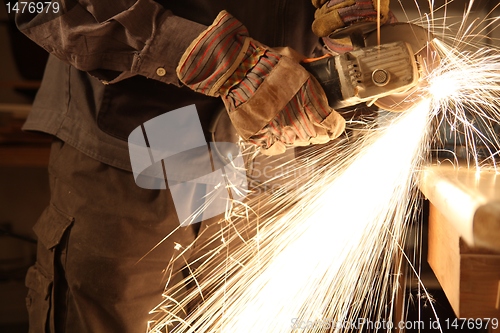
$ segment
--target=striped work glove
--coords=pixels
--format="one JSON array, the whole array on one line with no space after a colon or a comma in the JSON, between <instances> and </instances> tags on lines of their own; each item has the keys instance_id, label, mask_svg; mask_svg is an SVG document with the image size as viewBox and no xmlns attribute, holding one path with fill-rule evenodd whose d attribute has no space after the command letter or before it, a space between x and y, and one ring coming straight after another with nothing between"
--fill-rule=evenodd
<instances>
[{"instance_id":1,"label":"striped work glove","mask_svg":"<svg viewBox=\"0 0 500 333\"><path fill-rule=\"evenodd\" d=\"M344 131L345 121L338 113L329 107L324 91L314 77L305 70L293 56L285 55L250 38L247 29L237 20L224 10L208 28L195 39L184 53L177 68L177 74L181 82L195 91L211 96L222 98L234 127L243 139L259 146L264 154L273 155L283 153L287 146L299 146L326 142L340 135Z\"/></svg>"},{"instance_id":2,"label":"striped work glove","mask_svg":"<svg viewBox=\"0 0 500 333\"><path fill-rule=\"evenodd\" d=\"M389 16L389 4L390 0L312 0L313 5L317 8L315 15L315 19L312 25L313 32L320 37L326 37L336 30L358 22L377 22L377 8L379 2L380 6L381 24L387 23Z\"/></svg>"}]
</instances>

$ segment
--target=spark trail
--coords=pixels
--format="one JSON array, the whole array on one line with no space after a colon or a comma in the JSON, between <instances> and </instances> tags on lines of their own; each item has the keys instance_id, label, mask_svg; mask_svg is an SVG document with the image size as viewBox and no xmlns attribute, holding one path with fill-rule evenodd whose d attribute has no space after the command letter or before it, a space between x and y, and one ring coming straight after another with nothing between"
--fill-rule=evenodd
<instances>
[{"instance_id":1,"label":"spark trail","mask_svg":"<svg viewBox=\"0 0 500 333\"><path fill-rule=\"evenodd\" d=\"M310 332L323 331L329 322L342 327L352 323L360 309L353 309L353 301L366 298L375 286L369 281L359 281L364 272L373 272L376 268L389 271L390 267L379 267L377 259L385 256L392 257L397 247L387 248L387 239L400 238L399 229L391 225L394 215L404 216L405 212L400 211L410 199L408 189L412 187L413 172L419 161L420 152L427 128L428 112L427 105L423 104L404 117L387 126L374 143L364 148L358 157L342 174L337 176L312 198L307 206L292 210L277 223L277 230L269 230L269 237L280 232L277 242L284 247L277 255L272 247L260 250L267 263L265 268L252 272L252 267L260 268L257 262L250 261L245 274L245 284L249 277L251 284L245 288L236 284L229 295L226 290L225 301L235 305L221 313L218 322L223 332L287 332L294 328ZM347 312L353 313L353 318L344 318ZM290 224L293 228L284 228L283 224Z\"/></svg>"},{"instance_id":2,"label":"spark trail","mask_svg":"<svg viewBox=\"0 0 500 333\"><path fill-rule=\"evenodd\" d=\"M447 122L451 130L450 134L455 136L454 141L465 146L468 152L466 156L467 164L477 168L486 163L496 165L495 159L498 153L500 145L498 134L500 115L499 101L500 93L500 51L490 48L482 47L470 52L460 52L438 40L434 42L443 58L442 64L438 70L434 72L430 78L429 92L434 96L432 108L441 110L440 120Z\"/></svg>"},{"instance_id":3,"label":"spark trail","mask_svg":"<svg viewBox=\"0 0 500 333\"><path fill-rule=\"evenodd\" d=\"M420 163L429 121L428 101L401 116L387 115L378 128L372 130L370 139L364 140L354 161L340 173L338 169L323 175L322 186L313 186L303 195L307 203L294 205L282 216L260 230L258 236L260 240L256 253L256 242L245 242L231 252L231 258L210 272L210 277L199 286L203 290L215 290L172 332L288 332L295 328L310 332L324 331L328 322L350 329L362 309L361 300L371 297L382 303L392 296L384 295L388 284L397 283L389 278L393 259L398 253L403 230L398 224L408 218L406 208L413 199L414 175ZM200 289L196 288L184 298L196 299ZM372 313L379 319L383 318L381 313ZM168 310L174 313L180 311L174 307ZM374 282L375 274L383 278Z\"/></svg>"},{"instance_id":4,"label":"spark trail","mask_svg":"<svg viewBox=\"0 0 500 333\"><path fill-rule=\"evenodd\" d=\"M166 327L172 332L350 332L360 330L363 317L379 324L394 319L392 304L399 286L398 265L408 224L412 217L411 207L417 199L417 183L421 166L425 163L430 140L436 140L435 122L447 122L455 133L464 137L475 167L488 160L492 165L500 146L495 132L500 120L500 52L490 46L480 46L463 37L450 39L443 36L435 45L442 58L441 66L427 77L429 84L422 88L426 99L404 114L387 114L359 138L317 150L302 161L297 169L314 167L298 187L292 175L282 177L290 183L284 184L280 192L270 194L260 193L243 205L237 203L232 215L213 228L219 231L207 239L197 260L189 263L190 276L177 284L168 286L163 303L152 311L159 316L151 325L151 332L159 332ZM459 45L476 45L473 51L460 50ZM485 147L487 155L481 159L478 146ZM187 260L182 249L177 260ZM471 32L470 27L459 30ZM384 332L385 327L374 327ZM185 284L193 286L186 290Z\"/></svg>"}]
</instances>

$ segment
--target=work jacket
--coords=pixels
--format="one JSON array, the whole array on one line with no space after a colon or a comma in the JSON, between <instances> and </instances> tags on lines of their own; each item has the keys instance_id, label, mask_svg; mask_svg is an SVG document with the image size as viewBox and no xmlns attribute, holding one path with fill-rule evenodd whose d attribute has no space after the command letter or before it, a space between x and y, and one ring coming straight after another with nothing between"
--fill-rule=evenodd
<instances>
[{"instance_id":1,"label":"work jacket","mask_svg":"<svg viewBox=\"0 0 500 333\"><path fill-rule=\"evenodd\" d=\"M208 136L207 128L221 100L193 92L179 82L175 70L181 56L192 40L212 22L221 10L227 10L247 27L251 37L271 47L289 46L307 56L313 56L320 48L318 38L310 31L315 7L307 0L256 0L243 2L231 0L211 0L155 1L151 0L83 1L63 1L57 9L53 7L43 13L31 14L27 11L17 14L16 22L20 30L50 53L43 81L24 129L44 132L54 135L88 155L104 163L126 170L131 170L127 139L131 131L152 118L187 105L195 104L206 136Z\"/></svg>"}]
</instances>

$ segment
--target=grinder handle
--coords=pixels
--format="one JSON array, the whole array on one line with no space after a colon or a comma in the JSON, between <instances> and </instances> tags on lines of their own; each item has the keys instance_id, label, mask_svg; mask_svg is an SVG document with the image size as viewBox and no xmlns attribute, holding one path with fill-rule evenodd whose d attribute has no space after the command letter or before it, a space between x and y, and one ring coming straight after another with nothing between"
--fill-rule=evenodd
<instances>
[{"instance_id":1,"label":"grinder handle","mask_svg":"<svg viewBox=\"0 0 500 333\"><path fill-rule=\"evenodd\" d=\"M338 103L335 103L342 100L341 85L338 72L335 65L335 56L326 54L324 57L303 60L301 64L307 71L313 75L322 87L328 100L330 107L332 107Z\"/></svg>"}]
</instances>

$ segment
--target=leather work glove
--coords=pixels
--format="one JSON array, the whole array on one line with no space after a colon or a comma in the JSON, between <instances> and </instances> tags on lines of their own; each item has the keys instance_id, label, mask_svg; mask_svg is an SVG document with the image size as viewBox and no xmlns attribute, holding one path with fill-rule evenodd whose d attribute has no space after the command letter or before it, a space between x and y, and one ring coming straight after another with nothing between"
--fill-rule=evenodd
<instances>
[{"instance_id":1,"label":"leather work glove","mask_svg":"<svg viewBox=\"0 0 500 333\"><path fill-rule=\"evenodd\" d=\"M294 57L272 49L250 38L246 27L227 12L222 11L213 23L192 42L183 55L177 68L177 74L181 82L195 91L211 96L222 98L235 129L243 139L260 147L264 154L273 155L283 153L287 146L299 146L326 142L337 137L344 131L345 121L341 115L329 107L324 91L314 77L305 70Z\"/></svg>"},{"instance_id":2,"label":"leather work glove","mask_svg":"<svg viewBox=\"0 0 500 333\"><path fill-rule=\"evenodd\" d=\"M313 5L317 8L315 15L315 19L312 25L312 29L315 34L320 37L326 37L336 30L358 22L377 22L377 2L380 1L380 16L381 24L387 23L389 16L389 4L390 0L312 0Z\"/></svg>"}]
</instances>

